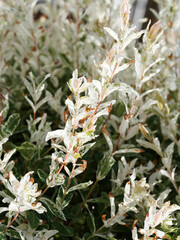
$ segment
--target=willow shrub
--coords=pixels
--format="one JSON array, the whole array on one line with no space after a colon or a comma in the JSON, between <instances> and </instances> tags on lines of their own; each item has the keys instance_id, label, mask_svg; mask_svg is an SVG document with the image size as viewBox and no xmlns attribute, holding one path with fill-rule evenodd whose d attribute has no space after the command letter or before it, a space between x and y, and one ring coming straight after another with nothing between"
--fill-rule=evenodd
<instances>
[{"instance_id":1,"label":"willow shrub","mask_svg":"<svg viewBox=\"0 0 180 240\"><path fill-rule=\"evenodd\" d=\"M149 20L146 29L139 32L130 23L130 12L131 6L129 0L123 0L119 6L115 8L111 1L63 0L37 4L37 0L5 0L0 10L0 36L1 40L0 51L0 192L1 199L0 216L0 239L44 240L49 239L73 239L77 240L118 239L134 240L165 239L180 240L180 234L180 170L179 166L180 152L180 77L179 73L180 61L180 21L177 16L180 10L180 2L176 0L156 1L159 5L159 12L152 11L159 20L153 26Z\"/></svg>"}]
</instances>

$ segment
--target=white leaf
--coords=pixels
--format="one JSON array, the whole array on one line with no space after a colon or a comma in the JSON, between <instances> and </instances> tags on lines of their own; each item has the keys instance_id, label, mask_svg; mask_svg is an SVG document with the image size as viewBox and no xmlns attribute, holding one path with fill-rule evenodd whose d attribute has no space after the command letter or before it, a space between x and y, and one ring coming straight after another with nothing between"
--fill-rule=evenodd
<instances>
[{"instance_id":1,"label":"white leaf","mask_svg":"<svg viewBox=\"0 0 180 240\"><path fill-rule=\"evenodd\" d=\"M120 126L119 131L120 134L123 135L124 135L129 126L129 119L127 119L123 118L123 119Z\"/></svg>"},{"instance_id":2,"label":"white leaf","mask_svg":"<svg viewBox=\"0 0 180 240\"><path fill-rule=\"evenodd\" d=\"M49 132L48 133L46 137L46 141L50 140L48 139L57 138L63 138L65 133L65 131L63 130L57 130Z\"/></svg>"},{"instance_id":3,"label":"white leaf","mask_svg":"<svg viewBox=\"0 0 180 240\"><path fill-rule=\"evenodd\" d=\"M126 140L128 140L132 138L133 137L138 133L139 129L138 125L136 125L132 127L131 126L126 136Z\"/></svg>"},{"instance_id":4,"label":"white leaf","mask_svg":"<svg viewBox=\"0 0 180 240\"><path fill-rule=\"evenodd\" d=\"M158 139L159 138L154 138L153 141L154 145L155 145L157 150L155 151L162 157L163 156L161 148L160 143Z\"/></svg>"},{"instance_id":5,"label":"white leaf","mask_svg":"<svg viewBox=\"0 0 180 240\"><path fill-rule=\"evenodd\" d=\"M82 146L81 145L80 152L81 157L82 156L88 152L90 148L91 148L95 145L95 141L94 143L89 143Z\"/></svg>"},{"instance_id":6,"label":"white leaf","mask_svg":"<svg viewBox=\"0 0 180 240\"><path fill-rule=\"evenodd\" d=\"M137 228L135 227L133 227L132 234L132 239L135 240L140 240L138 239Z\"/></svg>"},{"instance_id":7,"label":"white leaf","mask_svg":"<svg viewBox=\"0 0 180 240\"><path fill-rule=\"evenodd\" d=\"M35 107L36 111L45 103L49 100L49 97L47 96L48 97L44 97L40 102L39 101Z\"/></svg>"},{"instance_id":8,"label":"white leaf","mask_svg":"<svg viewBox=\"0 0 180 240\"><path fill-rule=\"evenodd\" d=\"M119 42L119 40L118 36L111 28L105 27L104 26L104 30L106 30L109 34L111 36L118 42Z\"/></svg>"},{"instance_id":9,"label":"white leaf","mask_svg":"<svg viewBox=\"0 0 180 240\"><path fill-rule=\"evenodd\" d=\"M109 108L105 109L104 109L100 111L97 113L96 114L97 119L98 118L103 115L108 115L109 114L108 109Z\"/></svg>"},{"instance_id":10,"label":"white leaf","mask_svg":"<svg viewBox=\"0 0 180 240\"><path fill-rule=\"evenodd\" d=\"M159 70L161 69L157 69L156 72L150 74L150 75L143 78L140 84L140 87L146 82L150 80L152 78L161 71Z\"/></svg>"},{"instance_id":11,"label":"white leaf","mask_svg":"<svg viewBox=\"0 0 180 240\"><path fill-rule=\"evenodd\" d=\"M133 40L140 38L141 36L145 31L143 30L137 33L135 33L135 32L130 35L125 39L123 47L123 51Z\"/></svg>"},{"instance_id":12,"label":"white leaf","mask_svg":"<svg viewBox=\"0 0 180 240\"><path fill-rule=\"evenodd\" d=\"M150 143L150 142L138 139L139 140L136 140L140 145L146 148L149 148L157 152L157 154L158 154L162 157L163 156L161 151L160 151L159 147L154 144L156 143Z\"/></svg>"},{"instance_id":13,"label":"white leaf","mask_svg":"<svg viewBox=\"0 0 180 240\"><path fill-rule=\"evenodd\" d=\"M164 201L172 190L170 189L166 189L166 190L162 192L159 196L157 200L158 206L162 207L163 205L163 203Z\"/></svg>"},{"instance_id":14,"label":"white leaf","mask_svg":"<svg viewBox=\"0 0 180 240\"><path fill-rule=\"evenodd\" d=\"M46 74L44 80L43 78L43 82L47 80L51 75L52 74Z\"/></svg>"},{"instance_id":15,"label":"white leaf","mask_svg":"<svg viewBox=\"0 0 180 240\"><path fill-rule=\"evenodd\" d=\"M115 216L115 201L114 197L112 193L110 193L109 196L110 201L111 213L111 218Z\"/></svg>"},{"instance_id":16,"label":"white leaf","mask_svg":"<svg viewBox=\"0 0 180 240\"><path fill-rule=\"evenodd\" d=\"M4 162L6 165L7 163L11 157L16 151L16 149L14 149L4 155L3 163Z\"/></svg>"},{"instance_id":17,"label":"white leaf","mask_svg":"<svg viewBox=\"0 0 180 240\"><path fill-rule=\"evenodd\" d=\"M8 141L8 138L3 138L0 142L0 151L2 151L2 145Z\"/></svg>"},{"instance_id":18,"label":"white leaf","mask_svg":"<svg viewBox=\"0 0 180 240\"><path fill-rule=\"evenodd\" d=\"M157 100L153 100L151 99L149 100L143 104L141 108L139 110L138 115L143 113L147 110L151 109L152 105L157 105Z\"/></svg>"},{"instance_id":19,"label":"white leaf","mask_svg":"<svg viewBox=\"0 0 180 240\"><path fill-rule=\"evenodd\" d=\"M137 49L135 48L134 47L135 55L135 68L138 80L139 79L141 79L143 68L141 57L141 55L139 54Z\"/></svg>"},{"instance_id":20,"label":"white leaf","mask_svg":"<svg viewBox=\"0 0 180 240\"><path fill-rule=\"evenodd\" d=\"M160 61L164 61L166 59L164 58L157 58L159 59L155 59L157 60L151 64L145 69L144 74L152 67L156 64L160 62Z\"/></svg>"},{"instance_id":21,"label":"white leaf","mask_svg":"<svg viewBox=\"0 0 180 240\"><path fill-rule=\"evenodd\" d=\"M36 108L32 101L26 96L28 95L26 95L24 96L27 102L29 103L33 110L33 112L36 112Z\"/></svg>"},{"instance_id":22,"label":"white leaf","mask_svg":"<svg viewBox=\"0 0 180 240\"><path fill-rule=\"evenodd\" d=\"M118 154L132 153L140 153L144 151L142 150L137 148L134 148L130 149L122 149L115 151L113 155Z\"/></svg>"},{"instance_id":23,"label":"white leaf","mask_svg":"<svg viewBox=\"0 0 180 240\"><path fill-rule=\"evenodd\" d=\"M97 80L93 80L93 82L92 80L93 84L101 95L102 92L102 83L101 82Z\"/></svg>"},{"instance_id":24,"label":"white leaf","mask_svg":"<svg viewBox=\"0 0 180 240\"><path fill-rule=\"evenodd\" d=\"M175 146L174 142L169 145L168 146L165 151L165 156L172 158L172 156L174 149L174 144Z\"/></svg>"},{"instance_id":25,"label":"white leaf","mask_svg":"<svg viewBox=\"0 0 180 240\"><path fill-rule=\"evenodd\" d=\"M7 211L9 211L9 208L7 207L0 207L0 213Z\"/></svg>"},{"instance_id":26,"label":"white leaf","mask_svg":"<svg viewBox=\"0 0 180 240\"><path fill-rule=\"evenodd\" d=\"M67 98L65 102L65 103L68 107L69 113L70 111L71 116L74 116L75 112L75 107L73 102L68 98Z\"/></svg>"},{"instance_id":27,"label":"white leaf","mask_svg":"<svg viewBox=\"0 0 180 240\"><path fill-rule=\"evenodd\" d=\"M150 89L140 95L141 100L144 96L145 96L153 92L157 92L161 91L157 88L158 89Z\"/></svg>"},{"instance_id":28,"label":"white leaf","mask_svg":"<svg viewBox=\"0 0 180 240\"><path fill-rule=\"evenodd\" d=\"M34 95L34 91L33 87L29 81L25 78L23 78L23 81L27 89L32 97L33 99Z\"/></svg>"},{"instance_id":29,"label":"white leaf","mask_svg":"<svg viewBox=\"0 0 180 240\"><path fill-rule=\"evenodd\" d=\"M121 71L125 70L126 69L130 66L130 63L126 63L121 66L116 68L115 73L114 71L114 75L120 72Z\"/></svg>"},{"instance_id":30,"label":"white leaf","mask_svg":"<svg viewBox=\"0 0 180 240\"><path fill-rule=\"evenodd\" d=\"M169 173L165 170L161 169L160 172L161 174L165 176L171 180L171 177Z\"/></svg>"},{"instance_id":31,"label":"white leaf","mask_svg":"<svg viewBox=\"0 0 180 240\"><path fill-rule=\"evenodd\" d=\"M112 152L113 150L113 144L111 138L110 138L108 133L106 129L104 127L103 130L103 134L106 140L109 147L109 151Z\"/></svg>"},{"instance_id":32,"label":"white leaf","mask_svg":"<svg viewBox=\"0 0 180 240\"><path fill-rule=\"evenodd\" d=\"M58 186L64 184L65 179L65 175L60 173L61 174L53 173L53 176L51 173L49 176L46 180L47 185L51 188L55 186Z\"/></svg>"}]
</instances>

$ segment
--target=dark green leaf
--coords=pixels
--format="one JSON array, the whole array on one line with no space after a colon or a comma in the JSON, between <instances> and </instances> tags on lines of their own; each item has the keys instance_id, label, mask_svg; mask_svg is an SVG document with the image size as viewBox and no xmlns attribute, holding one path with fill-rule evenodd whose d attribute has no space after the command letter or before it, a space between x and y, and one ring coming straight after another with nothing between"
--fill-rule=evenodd
<instances>
[{"instance_id":1,"label":"dark green leaf","mask_svg":"<svg viewBox=\"0 0 180 240\"><path fill-rule=\"evenodd\" d=\"M174 239L179 240L178 238L180 235L180 228L178 228L174 234L173 236L173 240L176 240Z\"/></svg>"},{"instance_id":2,"label":"dark green leaf","mask_svg":"<svg viewBox=\"0 0 180 240\"><path fill-rule=\"evenodd\" d=\"M89 211L89 214L87 218L87 222L91 233L95 232L96 231L96 227L94 218L93 214Z\"/></svg>"},{"instance_id":3,"label":"dark green leaf","mask_svg":"<svg viewBox=\"0 0 180 240\"><path fill-rule=\"evenodd\" d=\"M85 233L83 236L83 240L87 240L91 235L90 233ZM93 238L91 239L93 240Z\"/></svg>"},{"instance_id":4,"label":"dark green leaf","mask_svg":"<svg viewBox=\"0 0 180 240\"><path fill-rule=\"evenodd\" d=\"M21 239L21 238L18 232L14 230L9 230L7 231L6 232L6 236L7 234L10 238L11 236L11 240L12 238L15 239L13 238L17 239Z\"/></svg>"},{"instance_id":5,"label":"dark green leaf","mask_svg":"<svg viewBox=\"0 0 180 240\"><path fill-rule=\"evenodd\" d=\"M31 211L27 211L27 218L28 222L30 225L32 229L36 229L38 227L39 223L39 219L37 215L34 211L30 210Z\"/></svg>"},{"instance_id":6,"label":"dark green leaf","mask_svg":"<svg viewBox=\"0 0 180 240\"><path fill-rule=\"evenodd\" d=\"M0 240L7 240L6 235L4 232L0 232Z\"/></svg>"},{"instance_id":7,"label":"dark green leaf","mask_svg":"<svg viewBox=\"0 0 180 240\"><path fill-rule=\"evenodd\" d=\"M46 178L49 176L41 169L39 169L38 168L37 173L41 181L44 183L46 182Z\"/></svg>"},{"instance_id":8,"label":"dark green leaf","mask_svg":"<svg viewBox=\"0 0 180 240\"><path fill-rule=\"evenodd\" d=\"M35 146L31 143L29 142L25 142L19 147L17 147L17 151L18 149L19 151L23 157L27 160L31 160L33 157L36 150Z\"/></svg>"},{"instance_id":9,"label":"dark green leaf","mask_svg":"<svg viewBox=\"0 0 180 240\"><path fill-rule=\"evenodd\" d=\"M4 231L6 227L5 225L1 224L0 225L0 240L6 240L6 238L7 240L6 235Z\"/></svg>"},{"instance_id":10,"label":"dark green leaf","mask_svg":"<svg viewBox=\"0 0 180 240\"><path fill-rule=\"evenodd\" d=\"M61 202L64 192L65 189L68 181L68 178L66 178L64 184L60 186L58 194L56 200L57 205L61 207L63 209L67 206L68 206L74 194L74 192L71 192L66 195L64 199L62 205ZM71 181L70 187L73 186L75 186L77 183L76 177L75 179L74 177Z\"/></svg>"},{"instance_id":11,"label":"dark green leaf","mask_svg":"<svg viewBox=\"0 0 180 240\"><path fill-rule=\"evenodd\" d=\"M15 134L20 133L21 133L28 130L28 127L25 125L21 125L19 126L18 126L14 132Z\"/></svg>"},{"instance_id":12,"label":"dark green leaf","mask_svg":"<svg viewBox=\"0 0 180 240\"><path fill-rule=\"evenodd\" d=\"M60 56L63 62L69 66L71 69L72 67L72 65L70 61L67 56L63 53L60 53Z\"/></svg>"},{"instance_id":13,"label":"dark green leaf","mask_svg":"<svg viewBox=\"0 0 180 240\"><path fill-rule=\"evenodd\" d=\"M74 232L72 227L66 226L62 224L58 223L60 222L55 222L54 224L55 230L56 228L59 232L59 235L62 236L69 236L69 237L73 236L73 232Z\"/></svg>"},{"instance_id":14,"label":"dark green leaf","mask_svg":"<svg viewBox=\"0 0 180 240\"><path fill-rule=\"evenodd\" d=\"M107 193L103 192L102 192L101 196L97 198L93 198L86 201L88 202L93 203L100 203L108 206L109 204L109 195Z\"/></svg>"}]
</instances>

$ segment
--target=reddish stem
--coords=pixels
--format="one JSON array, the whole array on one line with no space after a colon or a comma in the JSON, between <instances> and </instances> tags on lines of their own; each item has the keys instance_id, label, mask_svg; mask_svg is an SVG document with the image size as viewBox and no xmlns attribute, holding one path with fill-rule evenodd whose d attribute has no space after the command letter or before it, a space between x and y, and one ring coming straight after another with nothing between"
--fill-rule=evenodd
<instances>
[{"instance_id":1,"label":"reddish stem","mask_svg":"<svg viewBox=\"0 0 180 240\"><path fill-rule=\"evenodd\" d=\"M20 212L20 207L19 210L13 219L8 225L9 226L7 226L5 231L7 231L7 230L12 224L16 219L18 216Z\"/></svg>"},{"instance_id":2,"label":"reddish stem","mask_svg":"<svg viewBox=\"0 0 180 240\"><path fill-rule=\"evenodd\" d=\"M118 145L120 140L121 140L122 136L122 134L120 134L115 146L111 154L111 156L112 156L116 149Z\"/></svg>"}]
</instances>

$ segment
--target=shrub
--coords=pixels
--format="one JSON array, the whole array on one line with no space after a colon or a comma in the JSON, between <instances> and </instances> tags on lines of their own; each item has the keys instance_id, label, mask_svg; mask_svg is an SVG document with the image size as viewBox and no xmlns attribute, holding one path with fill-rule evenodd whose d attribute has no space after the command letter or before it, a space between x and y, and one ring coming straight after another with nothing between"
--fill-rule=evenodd
<instances>
[{"instance_id":1,"label":"shrub","mask_svg":"<svg viewBox=\"0 0 180 240\"><path fill-rule=\"evenodd\" d=\"M0 55L0 169L1 190L0 194L2 202L0 209L0 239L65 239L86 240L95 239L145 239L169 239L178 240L180 236L180 208L179 165L180 146L179 115L180 110L179 41L179 31L180 22L177 16L180 9L180 3L175 0L157 1L159 5L159 12L152 11L159 20L154 24L148 23L146 29L138 32L135 26L130 26L130 12L131 6L128 0L123 0L117 11L111 2L103 0L97 1L49 1L45 4L37 4L37 0L7 0L1 8L0 34L1 38Z\"/></svg>"}]
</instances>

